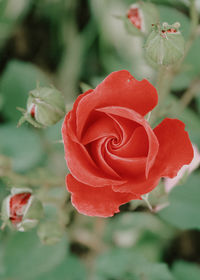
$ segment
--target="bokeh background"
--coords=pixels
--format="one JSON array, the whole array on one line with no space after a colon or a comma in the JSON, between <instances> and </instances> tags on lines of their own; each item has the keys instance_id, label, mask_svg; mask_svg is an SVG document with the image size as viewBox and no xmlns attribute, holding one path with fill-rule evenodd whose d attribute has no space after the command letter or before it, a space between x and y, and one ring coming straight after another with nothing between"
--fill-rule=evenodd
<instances>
[{"instance_id":1,"label":"bokeh background","mask_svg":"<svg viewBox=\"0 0 200 280\"><path fill-rule=\"evenodd\" d=\"M62 121L49 129L39 130L27 125L17 128L16 126L21 114L15 107L26 107L28 92L36 87L36 83L47 86L52 84L64 94L66 104L69 108L77 96L89 86L94 87L112 71L127 69L139 80L146 78L155 85L157 70L152 68L145 59L143 38L132 36L127 33L122 22L116 16L125 14L133 0L0 0L0 154L7 157L0 157L0 201L6 196L12 186L31 187L35 189L45 208L45 219L50 219L62 225L62 236L56 245L43 245L37 235L37 229L22 234L6 228L0 231L0 279L5 280L96 280L200 280L200 173L197 169L189 178L171 192L169 198L170 206L153 215L144 205L127 204L121 207L121 212L112 218L102 219L83 216L75 211L71 205L69 196L66 191L64 182L67 171L60 131ZM180 70L171 81L170 93L165 104L165 115L178 118L184 121L193 143L200 147L200 36L196 36ZM160 13L161 22L181 22L181 31L186 41L191 36L190 0L155 0L150 2L155 3ZM200 1L196 0L196 10L200 13Z\"/></svg>"}]
</instances>

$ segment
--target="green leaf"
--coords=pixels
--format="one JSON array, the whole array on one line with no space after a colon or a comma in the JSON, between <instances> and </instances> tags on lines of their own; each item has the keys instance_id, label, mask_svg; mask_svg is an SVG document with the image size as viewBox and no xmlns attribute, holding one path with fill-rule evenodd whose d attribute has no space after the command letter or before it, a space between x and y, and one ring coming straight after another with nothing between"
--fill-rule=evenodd
<instances>
[{"instance_id":1,"label":"green leaf","mask_svg":"<svg viewBox=\"0 0 200 280\"><path fill-rule=\"evenodd\" d=\"M146 258L157 261L160 257L164 244L172 237L174 233L174 229L169 227L169 225L167 225L155 215L150 213L135 212L131 213L122 213L116 216L115 219L111 219L107 225L105 233L105 241L109 244L113 243L117 246L127 248L133 246L141 252L139 253L144 253Z\"/></svg>"},{"instance_id":2,"label":"green leaf","mask_svg":"<svg viewBox=\"0 0 200 280\"><path fill-rule=\"evenodd\" d=\"M5 250L4 261L6 269L6 277L10 278L17 280L25 280L38 279L37 277L47 272L52 270L62 263L65 258L68 249L67 244L65 238L59 243L55 245L49 246L42 245L37 237L35 232L27 232L25 233L17 233L13 235L7 243ZM48 277L42 279L49 279Z\"/></svg>"},{"instance_id":3,"label":"green leaf","mask_svg":"<svg viewBox=\"0 0 200 280\"><path fill-rule=\"evenodd\" d=\"M167 222L181 229L200 229L200 218L199 214L200 210L200 190L199 186L200 176L199 174L192 174L189 178L184 185L177 186L171 191L169 197L169 201L170 205L164 209L159 212L159 216Z\"/></svg>"},{"instance_id":4,"label":"green leaf","mask_svg":"<svg viewBox=\"0 0 200 280\"><path fill-rule=\"evenodd\" d=\"M197 37L195 41L193 42L192 46L187 55L183 64L181 73L175 77L174 82L173 80L172 88L175 90L181 90L187 88L192 81L195 77L199 76L200 72L200 65L198 57L199 57L199 53L200 37Z\"/></svg>"},{"instance_id":5,"label":"green leaf","mask_svg":"<svg viewBox=\"0 0 200 280\"><path fill-rule=\"evenodd\" d=\"M188 108L186 108L183 113L179 116L177 117L181 120L186 124L186 129L188 132L191 140L198 145L199 145L200 141L200 119L198 115L190 109Z\"/></svg>"},{"instance_id":6,"label":"green leaf","mask_svg":"<svg viewBox=\"0 0 200 280\"><path fill-rule=\"evenodd\" d=\"M44 154L40 138L38 134L34 133L34 131L26 127L16 128L16 126L12 124L6 125L0 125L0 154L2 154L12 158L13 169L18 172L23 172L28 170L36 166L40 162L44 155Z\"/></svg>"},{"instance_id":7,"label":"green leaf","mask_svg":"<svg viewBox=\"0 0 200 280\"><path fill-rule=\"evenodd\" d=\"M191 263L183 261L178 261L173 264L172 271L177 280L199 280L200 278L200 267L196 264Z\"/></svg>"},{"instance_id":8,"label":"green leaf","mask_svg":"<svg viewBox=\"0 0 200 280\"><path fill-rule=\"evenodd\" d=\"M0 92L3 96L3 106L2 111L6 118L15 122L20 118L21 114L15 107L20 107L25 108L28 95L29 91L35 88L38 81L42 85L49 84L49 82L42 72L35 66L30 63L13 60L7 65L5 72L4 72L0 82Z\"/></svg>"},{"instance_id":9,"label":"green leaf","mask_svg":"<svg viewBox=\"0 0 200 280\"><path fill-rule=\"evenodd\" d=\"M155 280L175 280L168 269L166 264L158 263L151 263L146 260L142 255L135 251L134 252L128 249L127 250L123 249L114 249L102 255L97 259L96 267L97 279L118 279L129 280L127 279L136 280L142 279Z\"/></svg>"},{"instance_id":10,"label":"green leaf","mask_svg":"<svg viewBox=\"0 0 200 280\"><path fill-rule=\"evenodd\" d=\"M149 213L138 212L134 212L132 213L124 213L119 215L114 218L116 219L112 219L108 225L107 231L112 235L113 231L121 230L125 231L131 229L142 231L150 231L155 234L160 234L164 233L166 238L168 233L170 237L170 228L163 223L160 219L153 214Z\"/></svg>"},{"instance_id":11,"label":"green leaf","mask_svg":"<svg viewBox=\"0 0 200 280\"><path fill-rule=\"evenodd\" d=\"M70 280L86 280L87 278L86 274L86 270L84 266L79 260L79 259L74 256L69 256L68 258L64 259L64 261L54 269L51 270L47 273L41 275L41 276L34 279L32 280L45 280L43 279L53 280L57 279L58 280L65 280L63 279Z\"/></svg>"}]
</instances>

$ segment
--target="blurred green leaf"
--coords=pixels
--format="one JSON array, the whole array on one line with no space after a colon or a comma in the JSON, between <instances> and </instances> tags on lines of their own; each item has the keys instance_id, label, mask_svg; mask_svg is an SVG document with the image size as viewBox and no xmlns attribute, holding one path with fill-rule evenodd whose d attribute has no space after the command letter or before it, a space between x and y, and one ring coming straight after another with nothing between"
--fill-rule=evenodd
<instances>
[{"instance_id":1,"label":"blurred green leaf","mask_svg":"<svg viewBox=\"0 0 200 280\"><path fill-rule=\"evenodd\" d=\"M36 88L36 83L39 82L41 86L46 84L48 86L49 82L42 72L34 65L30 63L15 60L11 60L13 61L9 62L3 75L0 81L0 92L3 96L3 101L4 101L2 110L4 115L10 120L14 121L16 124L21 115L21 113L15 107L26 107L26 103L29 91Z\"/></svg>"},{"instance_id":2,"label":"blurred green leaf","mask_svg":"<svg viewBox=\"0 0 200 280\"><path fill-rule=\"evenodd\" d=\"M44 152L42 147L41 140L38 134L34 133L34 131L26 127L16 128L16 126L12 124L6 125L0 125L0 153L9 157L12 159L12 165L14 170L18 172L22 172L26 171L31 168L35 167L40 162L44 155Z\"/></svg>"},{"instance_id":3,"label":"blurred green leaf","mask_svg":"<svg viewBox=\"0 0 200 280\"><path fill-rule=\"evenodd\" d=\"M173 82L172 87L175 90L181 90L187 88L191 82L194 78L200 75L200 63L198 58L199 56L200 37L197 37L195 41L193 43L190 50L189 49L188 55L187 55L183 64L181 73L176 76Z\"/></svg>"},{"instance_id":4,"label":"blurred green leaf","mask_svg":"<svg viewBox=\"0 0 200 280\"><path fill-rule=\"evenodd\" d=\"M181 229L200 229L200 216L196 213L200 213L200 189L199 185L200 179L200 174L192 174L188 179L185 184L175 187L170 193L169 197L169 201L170 205L159 212L159 216L167 222Z\"/></svg>"},{"instance_id":5,"label":"blurred green leaf","mask_svg":"<svg viewBox=\"0 0 200 280\"><path fill-rule=\"evenodd\" d=\"M183 261L178 261L174 263L172 269L173 274L176 278L176 280L199 280L200 278L200 267L196 264Z\"/></svg>"},{"instance_id":6,"label":"blurred green leaf","mask_svg":"<svg viewBox=\"0 0 200 280\"><path fill-rule=\"evenodd\" d=\"M45 280L43 279L52 280L85 280L87 279L86 274L86 270L84 266L79 260L77 257L73 256L69 256L60 264L54 269L49 271L50 272L41 275L41 276L34 279L32 280Z\"/></svg>"},{"instance_id":7,"label":"blurred green leaf","mask_svg":"<svg viewBox=\"0 0 200 280\"><path fill-rule=\"evenodd\" d=\"M183 121L186 125L186 131L188 131L191 141L195 143L199 146L200 140L200 119L198 115L195 112L188 108L186 108L182 114L178 116L179 119Z\"/></svg>"},{"instance_id":8,"label":"blurred green leaf","mask_svg":"<svg viewBox=\"0 0 200 280\"><path fill-rule=\"evenodd\" d=\"M137 280L143 279L154 280L174 280L174 278L171 274L166 265L161 263L151 263L147 261L144 257L137 252L134 252L130 250L120 249L114 249L104 254L103 254L97 259L96 268L97 277L95 279L99 280L102 279L110 279Z\"/></svg>"},{"instance_id":9,"label":"blurred green leaf","mask_svg":"<svg viewBox=\"0 0 200 280\"><path fill-rule=\"evenodd\" d=\"M141 252L139 253L144 253L146 258L152 260L156 261L160 259L161 254L163 247L170 239L174 233L174 229L165 224L165 223L153 214L149 213L135 212L130 213L123 213L116 216L115 219L111 219L107 225L105 233L105 241L109 243L109 244L114 242L114 244L119 247L126 248L134 247L132 248L137 249Z\"/></svg>"},{"instance_id":10,"label":"blurred green leaf","mask_svg":"<svg viewBox=\"0 0 200 280\"><path fill-rule=\"evenodd\" d=\"M44 134L49 141L55 144L56 141L58 141L62 140L61 130L63 122L63 119L54 125L49 127L44 130ZM62 146L61 144L60 146Z\"/></svg>"},{"instance_id":11,"label":"blurred green leaf","mask_svg":"<svg viewBox=\"0 0 200 280\"><path fill-rule=\"evenodd\" d=\"M49 246L42 245L37 237L35 232L29 232L25 233L17 233L13 235L7 243L5 250L4 260L6 269L6 277L15 280L25 280L38 279L39 276L53 269L62 263L66 256L68 249L66 239L64 239L59 243L55 245Z\"/></svg>"},{"instance_id":12,"label":"blurred green leaf","mask_svg":"<svg viewBox=\"0 0 200 280\"><path fill-rule=\"evenodd\" d=\"M127 213L121 214L115 217L115 219L110 220L110 222L107 229L108 233L112 234L113 232L114 231L121 230L125 231L131 229L142 231L149 231L155 234L159 234L165 233L165 237L167 237L166 233L167 235L168 233L168 237L170 237L170 228L153 214L149 213L139 212L134 212L132 213ZM165 230L168 229L168 231Z\"/></svg>"}]
</instances>

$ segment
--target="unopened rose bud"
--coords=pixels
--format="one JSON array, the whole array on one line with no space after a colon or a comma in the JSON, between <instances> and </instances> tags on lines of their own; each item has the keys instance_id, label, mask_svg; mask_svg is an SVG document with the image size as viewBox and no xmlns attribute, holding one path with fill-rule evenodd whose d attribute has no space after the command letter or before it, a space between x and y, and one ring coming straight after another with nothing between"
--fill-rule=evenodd
<instances>
[{"instance_id":1,"label":"unopened rose bud","mask_svg":"<svg viewBox=\"0 0 200 280\"><path fill-rule=\"evenodd\" d=\"M126 17L123 18L124 20L125 27L129 34L136 35L147 34L151 31L151 27L154 23L158 22L159 16L156 6L150 3L142 2L141 2L131 5L127 13Z\"/></svg>"},{"instance_id":2,"label":"unopened rose bud","mask_svg":"<svg viewBox=\"0 0 200 280\"><path fill-rule=\"evenodd\" d=\"M27 121L36 127L47 127L53 125L59 121L64 117L65 113L65 105L64 98L60 91L59 91L54 88L42 87L37 88L37 89L30 91L29 96L27 103L27 111L23 112L24 114L22 118L20 120L18 125L20 126L24 121Z\"/></svg>"},{"instance_id":3,"label":"unopened rose bud","mask_svg":"<svg viewBox=\"0 0 200 280\"><path fill-rule=\"evenodd\" d=\"M37 199L35 197L30 189L21 189L13 188L11 191L11 195L5 198L2 204L2 220L9 226L19 231L26 231L36 226L39 220L43 215L43 208L41 202Z\"/></svg>"},{"instance_id":4,"label":"unopened rose bud","mask_svg":"<svg viewBox=\"0 0 200 280\"><path fill-rule=\"evenodd\" d=\"M184 54L184 45L185 45L183 36L179 30L180 24L176 22L172 25L169 25L169 24L165 22L161 25L157 24L153 25L153 29L147 40L145 47L146 53L147 58L148 58L153 62L157 64L164 65L168 65L176 63Z\"/></svg>"},{"instance_id":5,"label":"unopened rose bud","mask_svg":"<svg viewBox=\"0 0 200 280\"><path fill-rule=\"evenodd\" d=\"M63 230L60 225L56 222L52 221L46 221L48 222L41 223L39 227L37 232L40 239L43 244L47 245L51 245L55 244L60 241L63 235Z\"/></svg>"}]
</instances>

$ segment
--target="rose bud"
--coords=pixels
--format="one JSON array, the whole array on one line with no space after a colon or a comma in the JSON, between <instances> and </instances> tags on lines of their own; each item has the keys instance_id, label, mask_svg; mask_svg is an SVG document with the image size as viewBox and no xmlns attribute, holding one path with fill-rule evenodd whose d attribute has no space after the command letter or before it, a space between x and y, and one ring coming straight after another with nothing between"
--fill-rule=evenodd
<instances>
[{"instance_id":1,"label":"rose bud","mask_svg":"<svg viewBox=\"0 0 200 280\"><path fill-rule=\"evenodd\" d=\"M194 157L190 164L188 165L184 165L179 171L176 177L172 178L165 178L164 180L165 190L167 193L171 191L175 186L182 183L188 176L190 174L196 169L200 166L200 153L196 145L193 144L193 147Z\"/></svg>"},{"instance_id":2,"label":"rose bud","mask_svg":"<svg viewBox=\"0 0 200 280\"><path fill-rule=\"evenodd\" d=\"M153 25L153 29L148 38L147 39L145 47L146 53L147 58L154 63L161 65L168 65L176 63L179 60L183 57L184 53L184 45L185 47L184 39L180 31L179 30L180 24L175 22L172 26L167 23L163 23L162 25L157 24Z\"/></svg>"},{"instance_id":3,"label":"rose bud","mask_svg":"<svg viewBox=\"0 0 200 280\"><path fill-rule=\"evenodd\" d=\"M127 32L131 34L132 35L138 35L147 34L151 31L151 27L154 23L158 22L159 16L156 6L150 3L142 2L140 2L135 4L131 5L127 13L126 17L123 17L124 22Z\"/></svg>"},{"instance_id":4,"label":"rose bud","mask_svg":"<svg viewBox=\"0 0 200 280\"><path fill-rule=\"evenodd\" d=\"M6 224L10 226L10 227L19 231L26 231L36 226L39 220L43 215L43 208L41 202L37 199L35 197L30 189L21 189L13 188L11 191L11 195L5 198L2 204L2 218L5 223Z\"/></svg>"},{"instance_id":5,"label":"rose bud","mask_svg":"<svg viewBox=\"0 0 200 280\"><path fill-rule=\"evenodd\" d=\"M40 128L43 127L47 127L53 125L59 121L64 117L65 111L65 107L64 98L60 91L59 91L54 88L42 87L37 88L37 89L30 91L29 96L27 103L27 111L23 112L24 113L23 117L19 120L18 126L19 126L25 121L27 121L36 127Z\"/></svg>"},{"instance_id":6,"label":"rose bud","mask_svg":"<svg viewBox=\"0 0 200 280\"><path fill-rule=\"evenodd\" d=\"M137 81L127 70L123 70L112 73L93 90L87 91L78 97L71 111L66 116L62 128L62 133L64 144L66 161L70 172L66 178L67 189L71 194L72 203L80 213L91 216L107 217L112 216L119 211L119 206L133 200L141 200L144 194L148 193L155 189L162 177L175 177L182 166L191 162L193 158L193 148L183 122L179 120L166 118L154 128L152 128L145 117L154 109L158 101L158 95L156 89L147 80Z\"/></svg>"},{"instance_id":7,"label":"rose bud","mask_svg":"<svg viewBox=\"0 0 200 280\"><path fill-rule=\"evenodd\" d=\"M40 225L38 228L38 229L37 233L42 243L46 245L51 245L55 244L60 241L63 235L63 230L59 224L55 221L47 221L45 222L40 224Z\"/></svg>"}]
</instances>

